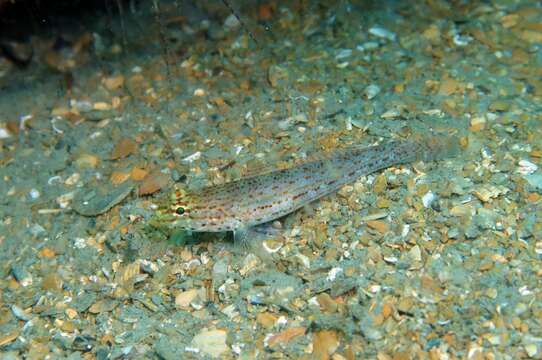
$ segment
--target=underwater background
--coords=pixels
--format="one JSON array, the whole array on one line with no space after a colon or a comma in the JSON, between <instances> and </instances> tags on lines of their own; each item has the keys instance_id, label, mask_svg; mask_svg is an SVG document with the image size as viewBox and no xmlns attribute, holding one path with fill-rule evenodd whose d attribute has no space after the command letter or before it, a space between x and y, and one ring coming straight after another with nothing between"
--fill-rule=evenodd
<instances>
[{"instance_id":1,"label":"underwater background","mask_svg":"<svg viewBox=\"0 0 542 360\"><path fill-rule=\"evenodd\" d=\"M0 0L0 359L380 359L542 359L542 3L533 0L313 1L214 1L118 0L63 2ZM183 194L259 174L271 174L317 160L334 167L334 154L396 141L411 141L436 135L456 141L459 150L455 157L397 164L361 177L293 213L273 220L271 233L249 248L236 245L231 232L190 233L180 228L155 226L151 220L174 193L175 215ZM257 194L236 192L223 205ZM269 196L278 201L288 194L277 191ZM391 157L384 146L377 159Z\"/></svg>"}]
</instances>

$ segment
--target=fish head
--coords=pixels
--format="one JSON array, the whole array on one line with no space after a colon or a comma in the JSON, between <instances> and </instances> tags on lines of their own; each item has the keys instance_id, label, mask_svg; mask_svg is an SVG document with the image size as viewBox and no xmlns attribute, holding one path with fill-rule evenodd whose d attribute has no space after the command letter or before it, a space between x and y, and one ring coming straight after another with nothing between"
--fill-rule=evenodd
<instances>
[{"instance_id":1,"label":"fish head","mask_svg":"<svg viewBox=\"0 0 542 360\"><path fill-rule=\"evenodd\" d=\"M166 201L159 205L150 223L156 227L161 227L181 229L198 232L213 231L217 231L210 225L214 224L208 220L214 217L214 213L204 206L201 206L202 199L190 193L183 189L175 189Z\"/></svg>"}]
</instances>

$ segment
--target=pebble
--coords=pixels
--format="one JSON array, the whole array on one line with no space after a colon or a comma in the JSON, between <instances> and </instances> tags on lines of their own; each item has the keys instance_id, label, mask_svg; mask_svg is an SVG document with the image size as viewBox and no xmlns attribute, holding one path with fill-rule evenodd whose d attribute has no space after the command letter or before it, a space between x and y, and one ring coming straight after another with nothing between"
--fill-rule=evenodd
<instances>
[{"instance_id":1,"label":"pebble","mask_svg":"<svg viewBox=\"0 0 542 360\"><path fill-rule=\"evenodd\" d=\"M305 334L307 328L301 327L292 327L294 328L289 328L277 334L271 336L265 339L264 343L268 348L273 349L277 349L279 345L285 346L292 340L296 338Z\"/></svg>"},{"instance_id":2,"label":"pebble","mask_svg":"<svg viewBox=\"0 0 542 360\"><path fill-rule=\"evenodd\" d=\"M520 160L518 164L519 166L517 170L520 174L524 175L528 175L533 174L536 170L537 172L538 167L537 165L528 160Z\"/></svg>"},{"instance_id":3,"label":"pebble","mask_svg":"<svg viewBox=\"0 0 542 360\"><path fill-rule=\"evenodd\" d=\"M110 157L111 160L116 160L127 157L128 156L136 152L137 148L137 146L135 142L128 138L124 138L120 140L119 140L116 145Z\"/></svg>"},{"instance_id":4,"label":"pebble","mask_svg":"<svg viewBox=\"0 0 542 360\"><path fill-rule=\"evenodd\" d=\"M430 191L429 191L424 195L422 197L422 202L425 208L430 208L432 203L437 199L437 196L433 193Z\"/></svg>"},{"instance_id":5,"label":"pebble","mask_svg":"<svg viewBox=\"0 0 542 360\"><path fill-rule=\"evenodd\" d=\"M535 344L531 343L524 346L524 348L526 352L529 357L533 358L537 355L538 351L538 346Z\"/></svg>"},{"instance_id":6,"label":"pebble","mask_svg":"<svg viewBox=\"0 0 542 360\"><path fill-rule=\"evenodd\" d=\"M126 182L118 186L111 186L103 185L98 187L94 184L89 185L79 190L74 197L72 205L74 210L78 213L85 216L95 216L104 213L120 202L130 194L134 186L131 182Z\"/></svg>"},{"instance_id":7,"label":"pebble","mask_svg":"<svg viewBox=\"0 0 542 360\"><path fill-rule=\"evenodd\" d=\"M377 37L386 39L391 41L395 41L397 37L397 35L393 32L389 30L379 26L374 26L369 29L369 33Z\"/></svg>"},{"instance_id":8,"label":"pebble","mask_svg":"<svg viewBox=\"0 0 542 360\"><path fill-rule=\"evenodd\" d=\"M502 195L507 194L510 190L506 188L503 186L499 186L487 185L473 191L472 193L480 200L483 202L488 202L492 199L495 199Z\"/></svg>"},{"instance_id":9,"label":"pebble","mask_svg":"<svg viewBox=\"0 0 542 360\"><path fill-rule=\"evenodd\" d=\"M454 239L458 238L459 234L459 229L457 227L453 227L449 229L448 228L447 234L448 238L453 239Z\"/></svg>"},{"instance_id":10,"label":"pebble","mask_svg":"<svg viewBox=\"0 0 542 360\"><path fill-rule=\"evenodd\" d=\"M19 337L20 333L18 330L12 330L14 331L7 332L3 334L0 334L0 347L2 347L8 344L9 344L15 340ZM15 360L20 359L16 354L7 352L6 355L5 359L13 359Z\"/></svg>"},{"instance_id":11,"label":"pebble","mask_svg":"<svg viewBox=\"0 0 542 360\"><path fill-rule=\"evenodd\" d=\"M366 223L368 227L379 232L380 233L384 234L385 233L389 230L389 228L388 224L383 221L377 220L370 220L366 222Z\"/></svg>"},{"instance_id":12,"label":"pebble","mask_svg":"<svg viewBox=\"0 0 542 360\"><path fill-rule=\"evenodd\" d=\"M111 91L114 91L119 89L123 87L124 85L125 80L123 75L119 75L111 77L110 77L103 79L103 83L106 88Z\"/></svg>"},{"instance_id":13,"label":"pebble","mask_svg":"<svg viewBox=\"0 0 542 360\"><path fill-rule=\"evenodd\" d=\"M14 316L20 320L27 321L31 320L30 319L30 318L26 312L16 305L12 305L11 308L11 310Z\"/></svg>"},{"instance_id":14,"label":"pebble","mask_svg":"<svg viewBox=\"0 0 542 360\"><path fill-rule=\"evenodd\" d=\"M97 156L91 154L85 153L79 156L76 161L76 165L80 168L94 168L98 165L99 159Z\"/></svg>"},{"instance_id":15,"label":"pebble","mask_svg":"<svg viewBox=\"0 0 542 360\"><path fill-rule=\"evenodd\" d=\"M352 49L342 49L336 54L335 59L339 60L345 58L350 57L352 54Z\"/></svg>"},{"instance_id":16,"label":"pebble","mask_svg":"<svg viewBox=\"0 0 542 360\"><path fill-rule=\"evenodd\" d=\"M226 343L227 337L227 332L224 330L205 330L200 332L193 338L192 342L192 346L196 348L201 352L213 358L218 358L224 353L229 351L229 348Z\"/></svg>"},{"instance_id":17,"label":"pebble","mask_svg":"<svg viewBox=\"0 0 542 360\"><path fill-rule=\"evenodd\" d=\"M367 86L365 90L365 94L368 100L370 100L377 96L380 92L381 90L379 86L372 84L368 86Z\"/></svg>"},{"instance_id":18,"label":"pebble","mask_svg":"<svg viewBox=\"0 0 542 360\"><path fill-rule=\"evenodd\" d=\"M224 22L224 26L230 29L234 29L240 26L240 23L236 16L234 14L230 14L225 20Z\"/></svg>"},{"instance_id":19,"label":"pebble","mask_svg":"<svg viewBox=\"0 0 542 360\"><path fill-rule=\"evenodd\" d=\"M167 187L171 176L160 171L153 171L144 178L141 183L138 191L139 195L147 195L152 194L158 191Z\"/></svg>"},{"instance_id":20,"label":"pebble","mask_svg":"<svg viewBox=\"0 0 542 360\"><path fill-rule=\"evenodd\" d=\"M328 359L338 348L340 344L339 337L336 331L330 330L321 330L323 331L318 331L313 334L313 355L315 359Z\"/></svg>"},{"instance_id":21,"label":"pebble","mask_svg":"<svg viewBox=\"0 0 542 360\"><path fill-rule=\"evenodd\" d=\"M380 47L380 45L378 42L374 41L369 41L367 42L366 42L357 46L356 49L360 51L367 51L374 50Z\"/></svg>"},{"instance_id":22,"label":"pebble","mask_svg":"<svg viewBox=\"0 0 542 360\"><path fill-rule=\"evenodd\" d=\"M461 205L456 205L451 208L450 213L451 215L456 216L470 216L474 215L475 211L473 207L469 204L459 204Z\"/></svg>"},{"instance_id":23,"label":"pebble","mask_svg":"<svg viewBox=\"0 0 542 360\"><path fill-rule=\"evenodd\" d=\"M381 118L386 119L392 119L397 118L401 115L399 111L394 109L391 109L384 112L384 113L380 115Z\"/></svg>"},{"instance_id":24,"label":"pebble","mask_svg":"<svg viewBox=\"0 0 542 360\"><path fill-rule=\"evenodd\" d=\"M256 318L257 322L265 328L269 330L273 328L278 318L278 317L272 314L267 312L262 312L264 313L259 313Z\"/></svg>"},{"instance_id":25,"label":"pebble","mask_svg":"<svg viewBox=\"0 0 542 360\"><path fill-rule=\"evenodd\" d=\"M201 158L202 154L202 153L198 151L182 159L183 162L187 163L191 163Z\"/></svg>"},{"instance_id":26,"label":"pebble","mask_svg":"<svg viewBox=\"0 0 542 360\"><path fill-rule=\"evenodd\" d=\"M177 308L186 310L190 308L190 305L193 300L197 297L198 293L197 289L189 289L178 294L175 298L175 305Z\"/></svg>"},{"instance_id":27,"label":"pebble","mask_svg":"<svg viewBox=\"0 0 542 360\"><path fill-rule=\"evenodd\" d=\"M40 191L39 191L36 189L32 189L29 191L29 195L32 200L34 200L38 199L41 195Z\"/></svg>"},{"instance_id":28,"label":"pebble","mask_svg":"<svg viewBox=\"0 0 542 360\"><path fill-rule=\"evenodd\" d=\"M486 125L486 118L483 116L475 116L477 117L473 117L470 122L470 129L473 133L474 132L480 131L484 129Z\"/></svg>"},{"instance_id":29,"label":"pebble","mask_svg":"<svg viewBox=\"0 0 542 360\"><path fill-rule=\"evenodd\" d=\"M21 286L26 287L32 284L33 283L32 276L24 267L17 264L13 264L11 268L11 271L13 275L17 281Z\"/></svg>"},{"instance_id":30,"label":"pebble","mask_svg":"<svg viewBox=\"0 0 542 360\"><path fill-rule=\"evenodd\" d=\"M7 139L11 137L12 136L9 130L4 125L0 125L0 139Z\"/></svg>"},{"instance_id":31,"label":"pebble","mask_svg":"<svg viewBox=\"0 0 542 360\"><path fill-rule=\"evenodd\" d=\"M273 65L269 66L267 74L270 85L275 88L281 86L287 82L289 78L289 74L287 69L285 66L281 65Z\"/></svg>"},{"instance_id":32,"label":"pebble","mask_svg":"<svg viewBox=\"0 0 542 360\"><path fill-rule=\"evenodd\" d=\"M81 177L80 173L74 173L68 177L64 182L64 184L68 186L72 186L78 183Z\"/></svg>"},{"instance_id":33,"label":"pebble","mask_svg":"<svg viewBox=\"0 0 542 360\"><path fill-rule=\"evenodd\" d=\"M525 175L525 179L526 179L530 186L534 187L537 191L542 191L542 172L538 171L536 172Z\"/></svg>"},{"instance_id":34,"label":"pebble","mask_svg":"<svg viewBox=\"0 0 542 360\"><path fill-rule=\"evenodd\" d=\"M204 89L199 88L194 90L194 96L198 97L202 97L206 95L206 93Z\"/></svg>"}]
</instances>

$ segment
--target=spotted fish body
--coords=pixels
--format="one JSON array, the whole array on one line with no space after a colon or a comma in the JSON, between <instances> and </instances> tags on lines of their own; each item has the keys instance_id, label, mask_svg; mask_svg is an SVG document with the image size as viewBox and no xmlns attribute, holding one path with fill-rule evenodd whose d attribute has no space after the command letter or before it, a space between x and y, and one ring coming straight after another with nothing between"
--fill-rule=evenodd
<instances>
[{"instance_id":1,"label":"spotted fish body","mask_svg":"<svg viewBox=\"0 0 542 360\"><path fill-rule=\"evenodd\" d=\"M454 138L438 137L431 137L410 141L396 141L364 148L353 148L336 152L320 160L310 161L294 167L245 178L219 185L204 188L191 194L178 190L172 195L171 202L166 208L160 210L160 222L195 232L215 232L232 231L243 236L248 228L275 220L296 210L320 198L336 191L346 184L353 182L360 177L393 165L421 160L428 161L440 159L453 155L457 150L457 142Z\"/></svg>"}]
</instances>

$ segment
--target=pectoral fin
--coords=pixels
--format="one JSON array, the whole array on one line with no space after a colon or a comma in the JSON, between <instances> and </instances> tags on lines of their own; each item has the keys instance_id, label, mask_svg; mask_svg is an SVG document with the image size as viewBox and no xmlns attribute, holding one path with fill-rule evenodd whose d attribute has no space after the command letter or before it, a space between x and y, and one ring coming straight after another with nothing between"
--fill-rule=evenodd
<instances>
[{"instance_id":1,"label":"pectoral fin","mask_svg":"<svg viewBox=\"0 0 542 360\"><path fill-rule=\"evenodd\" d=\"M248 227L244 226L236 228L234 231L234 244L245 250L254 250L257 248L261 247L261 242L268 239L273 238L280 237L282 232L281 230L276 228L271 224L264 224L254 227Z\"/></svg>"},{"instance_id":2,"label":"pectoral fin","mask_svg":"<svg viewBox=\"0 0 542 360\"><path fill-rule=\"evenodd\" d=\"M246 226L241 226L236 228L233 232L234 244L244 249L249 249L249 228Z\"/></svg>"}]
</instances>

